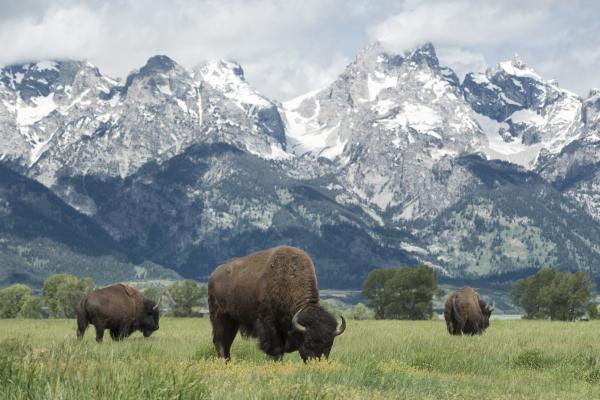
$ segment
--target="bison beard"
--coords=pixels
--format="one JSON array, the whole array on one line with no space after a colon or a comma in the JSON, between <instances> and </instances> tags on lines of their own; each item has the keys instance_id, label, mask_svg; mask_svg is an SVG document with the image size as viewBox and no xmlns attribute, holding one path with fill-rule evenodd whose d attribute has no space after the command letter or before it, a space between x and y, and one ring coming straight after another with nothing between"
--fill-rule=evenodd
<instances>
[{"instance_id":1,"label":"bison beard","mask_svg":"<svg viewBox=\"0 0 600 400\"><path fill-rule=\"evenodd\" d=\"M448 332L452 335L472 334L470 335L481 334L489 327L489 321L493 308L488 305L481 299L479 294L470 287L465 287L454 292L448 299L445 305L444 316L446 321Z\"/></svg>"},{"instance_id":2,"label":"bison beard","mask_svg":"<svg viewBox=\"0 0 600 400\"><path fill-rule=\"evenodd\" d=\"M311 258L303 251L294 247L281 246L232 260L218 267L210 277L208 285L208 298L211 322L213 327L213 340L218 356L230 360L230 349L238 330L245 336L258 337L261 350L275 359L280 360L285 352L298 351L304 361L313 358L328 357L335 337L344 332L345 322L342 316L342 325L338 329L335 318L319 304L319 296L314 268Z\"/></svg>"},{"instance_id":3,"label":"bison beard","mask_svg":"<svg viewBox=\"0 0 600 400\"><path fill-rule=\"evenodd\" d=\"M144 297L138 290L126 285L118 284L93 291L82 299L77 310L77 337L81 340L90 322L96 328L96 341L102 342L105 329L109 329L112 340L122 340L138 330L142 332L145 337L149 337L155 330L159 329L159 304Z\"/></svg>"}]
</instances>

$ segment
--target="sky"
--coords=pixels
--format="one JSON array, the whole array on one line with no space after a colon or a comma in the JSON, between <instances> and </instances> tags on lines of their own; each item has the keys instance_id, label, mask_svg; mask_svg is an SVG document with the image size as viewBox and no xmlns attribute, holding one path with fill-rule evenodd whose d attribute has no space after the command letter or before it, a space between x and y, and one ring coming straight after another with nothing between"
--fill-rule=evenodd
<instances>
[{"instance_id":1,"label":"sky","mask_svg":"<svg viewBox=\"0 0 600 400\"><path fill-rule=\"evenodd\" d=\"M283 101L324 86L335 79L354 58L359 49L378 40L391 52L403 52L426 42L433 42L442 64L452 67L462 79L467 72L479 72L518 53L521 59L546 79L557 79L561 86L585 97L591 88L600 86L600 1L511 0L497 1L475 0L445 1L403 0L387 1L345 0L205 0L88 0L84 1L64 0L0 0L0 65L44 59L85 59L99 67L102 73L115 78L124 78L131 71L142 66L151 55L165 54L189 69L203 61L221 59L236 60L241 64L250 83L267 96Z\"/></svg>"}]
</instances>

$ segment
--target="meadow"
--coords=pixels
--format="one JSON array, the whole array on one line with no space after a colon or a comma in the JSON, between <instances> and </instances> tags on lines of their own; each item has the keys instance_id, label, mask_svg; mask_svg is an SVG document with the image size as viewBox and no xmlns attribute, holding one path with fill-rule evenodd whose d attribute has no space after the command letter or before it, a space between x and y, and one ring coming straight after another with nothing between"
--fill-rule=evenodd
<instances>
[{"instance_id":1,"label":"meadow","mask_svg":"<svg viewBox=\"0 0 600 400\"><path fill-rule=\"evenodd\" d=\"M124 342L113 342L106 335L104 343L96 344L91 326L82 342L75 340L75 320L0 320L0 399L368 399L591 399L600 397L600 322L492 321L490 329L480 337L449 337L442 321L348 321L347 333L337 338L329 361L315 361L304 365L297 353L287 354L282 363L272 362L259 351L255 341L236 339L232 351L232 362L228 364L215 358L210 336L210 322L206 319L184 319L162 318L160 330L146 341L138 332Z\"/></svg>"}]
</instances>

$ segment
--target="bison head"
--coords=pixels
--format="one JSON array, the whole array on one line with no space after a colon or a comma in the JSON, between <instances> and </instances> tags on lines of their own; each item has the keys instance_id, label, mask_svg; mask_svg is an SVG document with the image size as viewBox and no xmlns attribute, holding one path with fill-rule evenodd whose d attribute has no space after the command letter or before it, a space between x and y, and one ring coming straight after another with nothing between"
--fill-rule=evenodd
<instances>
[{"instance_id":1,"label":"bison head","mask_svg":"<svg viewBox=\"0 0 600 400\"><path fill-rule=\"evenodd\" d=\"M319 305L311 305L302 309L295 314L292 320L292 329L289 333L286 345L286 351L298 350L302 358L305 362L309 359L314 358L321 358L323 355L328 358L333 344L334 338L343 333L346 327L345 319L342 316L342 323L338 329L336 319Z\"/></svg>"},{"instance_id":2,"label":"bison head","mask_svg":"<svg viewBox=\"0 0 600 400\"><path fill-rule=\"evenodd\" d=\"M489 321L491 314L494 310L494 307L487 304L482 300L480 298L479 303L482 314L482 318L480 330L481 328L481 332L489 327Z\"/></svg>"},{"instance_id":3,"label":"bison head","mask_svg":"<svg viewBox=\"0 0 600 400\"><path fill-rule=\"evenodd\" d=\"M144 301L144 308L140 323L140 329L146 338L150 336L153 332L159 329L159 304L152 300L146 299Z\"/></svg>"}]
</instances>

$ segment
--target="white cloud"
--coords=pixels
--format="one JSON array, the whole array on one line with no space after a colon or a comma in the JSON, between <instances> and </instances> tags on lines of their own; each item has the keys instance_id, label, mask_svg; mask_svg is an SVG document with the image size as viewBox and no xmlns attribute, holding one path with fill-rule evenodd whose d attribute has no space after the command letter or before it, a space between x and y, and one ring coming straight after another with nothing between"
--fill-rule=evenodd
<instances>
[{"instance_id":1,"label":"white cloud","mask_svg":"<svg viewBox=\"0 0 600 400\"><path fill-rule=\"evenodd\" d=\"M467 73L472 72L484 71L488 65L483 55L479 53L458 47L442 47L437 49L437 54L441 64L451 66L461 80L462 80Z\"/></svg>"},{"instance_id":2,"label":"white cloud","mask_svg":"<svg viewBox=\"0 0 600 400\"><path fill-rule=\"evenodd\" d=\"M468 71L483 71L486 65L495 64L517 53L546 79L557 78L563 86L584 95L590 87L600 85L600 61L596 49L600 48L600 20L596 17L600 12L600 3L577 1L567 3L556 0L539 0L525 1L517 0L495 1L466 0L450 1L425 1L413 0L407 2L403 9L368 28L369 39L381 41L390 51L401 52L426 42L432 42L436 46L441 62L455 69L460 78Z\"/></svg>"},{"instance_id":3,"label":"white cloud","mask_svg":"<svg viewBox=\"0 0 600 400\"><path fill-rule=\"evenodd\" d=\"M311 89L313 84L321 84L324 76L333 79L335 75L328 74L332 66L339 67L340 54L331 48L311 47L319 43L318 25L323 23L323 17L334 13L339 4L335 1L306 0L295 4L270 0L186 1L165 2L161 1L143 2L128 0L113 4L107 3L80 5L67 4L46 10L41 17L18 16L0 23L0 42L6 44L0 56L0 64L46 58L63 58L88 59L108 75L124 77L130 70L142 66L146 59L155 54L165 54L187 67L192 67L202 61L222 58L238 60L248 72L249 80L269 95L280 98ZM261 76L256 72L267 72L268 76ZM291 60L297 60L297 65L290 65Z\"/></svg>"},{"instance_id":4,"label":"white cloud","mask_svg":"<svg viewBox=\"0 0 600 400\"><path fill-rule=\"evenodd\" d=\"M353 59L358 49L378 38L394 51L403 51L427 41L434 42L442 62L456 69L460 77L469 70L482 70L486 64L494 64L517 52L543 76L556 77L566 87L583 94L591 86L600 86L600 60L596 50L600 47L600 3L592 2L567 3L556 0L508 0L500 2L469 0L453 1L391 0L372 2L365 0L304 0L300 3L277 0L176 0L167 2L162 0L60 0L50 3L40 0L23 0L0 9L0 42L3 46L0 56L0 65L37 59L60 58L86 59L99 66L103 73L122 78L130 71L141 66L153 54L166 54L189 69L201 61L223 58L236 60L243 65L248 81L268 96L283 100L324 85L343 71L344 64Z\"/></svg>"},{"instance_id":5,"label":"white cloud","mask_svg":"<svg viewBox=\"0 0 600 400\"><path fill-rule=\"evenodd\" d=\"M492 3L467 1L457 2L420 2L411 8L390 17L370 29L370 35L372 39L380 41L391 50L402 51L412 48L428 40L439 46L469 46L485 44L491 44L521 37L531 33L539 23L545 20L547 12L540 8L522 9L517 12L510 12L510 7L502 6L503 2Z\"/></svg>"},{"instance_id":6,"label":"white cloud","mask_svg":"<svg viewBox=\"0 0 600 400\"><path fill-rule=\"evenodd\" d=\"M338 53L331 55L326 64L328 66L323 66L305 59L301 55L297 54L291 57L285 54L279 54L276 58L280 62L273 64L271 59L248 63L244 67L245 72L249 80L252 82L256 80L255 78L262 77L263 84L268 87L277 87L280 94L279 99L288 100L308 91L306 90L299 92L298 89L300 87L312 90L323 87L333 81L344 69L346 65L350 63L350 59Z\"/></svg>"}]
</instances>

